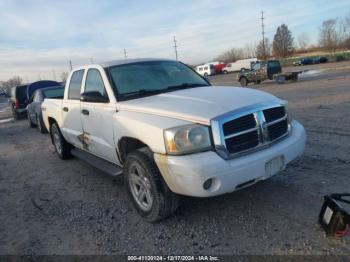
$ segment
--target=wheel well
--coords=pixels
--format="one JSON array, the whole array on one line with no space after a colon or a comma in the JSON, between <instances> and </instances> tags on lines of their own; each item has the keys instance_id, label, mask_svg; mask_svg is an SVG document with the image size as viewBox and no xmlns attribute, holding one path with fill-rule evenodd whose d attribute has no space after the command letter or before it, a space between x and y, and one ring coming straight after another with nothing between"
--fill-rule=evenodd
<instances>
[{"instance_id":1,"label":"wheel well","mask_svg":"<svg viewBox=\"0 0 350 262\"><path fill-rule=\"evenodd\" d=\"M143 148L145 147L149 149L149 147L141 141L137 139L129 137L122 137L118 142L118 154L120 159L122 163L125 161L127 155L133 151L137 150L138 149Z\"/></svg>"},{"instance_id":2,"label":"wheel well","mask_svg":"<svg viewBox=\"0 0 350 262\"><path fill-rule=\"evenodd\" d=\"M57 122L56 121L54 118L50 117L48 119L49 124L50 128L52 124Z\"/></svg>"}]
</instances>

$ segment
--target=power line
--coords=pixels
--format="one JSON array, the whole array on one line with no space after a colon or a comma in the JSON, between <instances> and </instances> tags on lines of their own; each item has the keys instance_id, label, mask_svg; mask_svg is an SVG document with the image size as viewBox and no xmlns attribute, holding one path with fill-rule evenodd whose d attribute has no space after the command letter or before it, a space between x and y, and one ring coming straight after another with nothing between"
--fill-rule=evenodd
<instances>
[{"instance_id":1,"label":"power line","mask_svg":"<svg viewBox=\"0 0 350 262\"><path fill-rule=\"evenodd\" d=\"M127 52L125 48L124 48L123 52L124 50L124 58L127 59Z\"/></svg>"},{"instance_id":2,"label":"power line","mask_svg":"<svg viewBox=\"0 0 350 262\"><path fill-rule=\"evenodd\" d=\"M173 39L174 43L174 47L176 60L178 60L178 56L177 45L176 38L175 35Z\"/></svg>"}]
</instances>

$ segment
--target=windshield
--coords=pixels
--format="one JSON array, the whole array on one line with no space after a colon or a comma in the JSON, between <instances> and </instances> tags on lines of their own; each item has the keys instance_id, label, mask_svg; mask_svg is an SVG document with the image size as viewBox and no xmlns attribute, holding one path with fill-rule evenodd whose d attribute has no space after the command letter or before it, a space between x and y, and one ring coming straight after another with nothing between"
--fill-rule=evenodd
<instances>
[{"instance_id":1,"label":"windshield","mask_svg":"<svg viewBox=\"0 0 350 262\"><path fill-rule=\"evenodd\" d=\"M209 86L208 82L184 64L173 61L149 61L145 62L140 62L121 65L109 68L109 71L114 88L116 88L119 100L126 100L151 95L183 89L204 86Z\"/></svg>"}]
</instances>

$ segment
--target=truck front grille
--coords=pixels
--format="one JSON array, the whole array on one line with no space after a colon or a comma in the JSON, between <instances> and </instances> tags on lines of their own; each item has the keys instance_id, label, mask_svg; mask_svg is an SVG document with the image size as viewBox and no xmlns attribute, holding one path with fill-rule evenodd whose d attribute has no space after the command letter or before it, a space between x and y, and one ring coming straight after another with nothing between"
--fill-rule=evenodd
<instances>
[{"instance_id":1,"label":"truck front grille","mask_svg":"<svg viewBox=\"0 0 350 262\"><path fill-rule=\"evenodd\" d=\"M229 120L221 123L224 146L229 154L232 156L264 146L284 136L288 133L288 123L287 114L284 106L276 106L274 107L268 108L235 118L234 116Z\"/></svg>"}]
</instances>

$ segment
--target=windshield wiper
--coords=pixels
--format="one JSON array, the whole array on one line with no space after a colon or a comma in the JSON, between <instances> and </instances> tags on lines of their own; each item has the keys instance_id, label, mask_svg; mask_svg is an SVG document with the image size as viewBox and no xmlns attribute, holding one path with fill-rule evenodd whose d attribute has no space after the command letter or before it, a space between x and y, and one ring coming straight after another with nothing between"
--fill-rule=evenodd
<instances>
[{"instance_id":1,"label":"windshield wiper","mask_svg":"<svg viewBox=\"0 0 350 262\"><path fill-rule=\"evenodd\" d=\"M189 83L182 83L182 84L170 86L168 86L165 90L171 91L173 90L177 90L189 88L205 86L209 86L206 84L201 84L191 83L193 84Z\"/></svg>"},{"instance_id":2,"label":"windshield wiper","mask_svg":"<svg viewBox=\"0 0 350 262\"><path fill-rule=\"evenodd\" d=\"M161 89L142 89L135 91L126 93L121 95L124 95L122 96L137 95L146 95L151 94L162 93L163 90Z\"/></svg>"}]
</instances>

